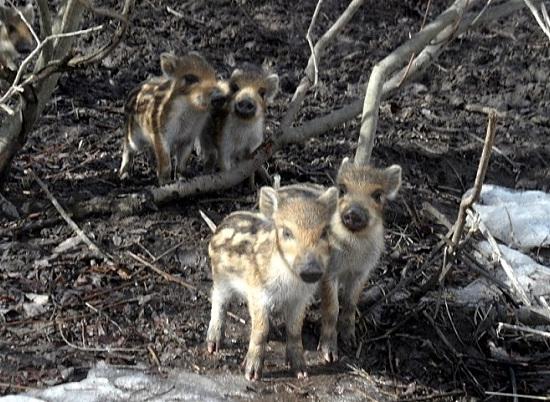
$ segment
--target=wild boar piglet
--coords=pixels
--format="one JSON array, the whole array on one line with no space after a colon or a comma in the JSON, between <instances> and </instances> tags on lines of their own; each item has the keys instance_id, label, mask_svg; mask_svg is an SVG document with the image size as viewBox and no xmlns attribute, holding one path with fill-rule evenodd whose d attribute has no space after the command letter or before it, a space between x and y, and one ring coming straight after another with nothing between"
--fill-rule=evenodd
<instances>
[{"instance_id":1,"label":"wild boar piglet","mask_svg":"<svg viewBox=\"0 0 550 402\"><path fill-rule=\"evenodd\" d=\"M336 208L337 188L331 188L315 197L289 197L282 199L272 187L264 187L260 189L259 204L264 213L236 212L225 218L217 228L209 244L209 254L212 267L213 285L211 298L212 304L211 318L207 336L207 347L211 354L221 347L226 308L228 303L235 294L246 300L251 319L251 330L248 350L244 363L246 379L255 380L261 377L269 327L269 317L272 312L279 312L285 321L287 335L286 356L291 368L299 378L307 376L301 336L302 326L306 308L311 301L319 280L326 270L330 254L328 239L328 224Z\"/></svg>"},{"instance_id":2,"label":"wild boar piglet","mask_svg":"<svg viewBox=\"0 0 550 402\"><path fill-rule=\"evenodd\" d=\"M175 160L176 173L183 173L188 158L195 142L205 125L213 101L215 102L219 90L215 70L198 52L191 52L181 57L166 53L161 54L160 63L164 76L151 79L143 83L131 92L125 107L127 117L124 138L122 161L119 172L121 179L127 178L134 153L148 148L153 150L157 165L157 176L160 184L164 184L174 176L172 170L172 159Z\"/></svg>"},{"instance_id":3,"label":"wild boar piglet","mask_svg":"<svg viewBox=\"0 0 550 402\"><path fill-rule=\"evenodd\" d=\"M395 198L401 185L402 168L397 164L384 169L363 165L356 165L345 158L338 172L337 183L339 190L338 207L331 220L330 233L331 257L329 267L321 282L321 296L322 324L319 348L325 360L329 362L338 360L337 337L346 346L356 345L355 326L355 314L357 302L367 280L379 262L384 246L384 233L383 210L387 201ZM341 288L339 304L338 291Z\"/></svg>"},{"instance_id":4,"label":"wild boar piglet","mask_svg":"<svg viewBox=\"0 0 550 402\"><path fill-rule=\"evenodd\" d=\"M387 200L394 199L401 185L401 166L393 165L385 169L378 169L371 166L357 166L345 158L338 172L337 181L339 190L338 205L331 219L329 238L331 257L328 269L321 280L322 327L319 348L325 360L331 362L338 359L337 334L345 345L355 344L355 311L358 298L369 276L378 263L384 247L383 209ZM300 183L281 187L276 190L280 198L297 197L316 197L326 190L323 186L309 183Z\"/></svg>"},{"instance_id":5,"label":"wild boar piglet","mask_svg":"<svg viewBox=\"0 0 550 402\"><path fill-rule=\"evenodd\" d=\"M279 88L279 78L277 74L269 73L263 69L250 64L247 64L233 72L228 82L230 94L222 113L218 113L214 126L214 130L205 133L205 140L215 144L217 164L221 171L231 170L238 162L251 158L252 153L264 142L265 116L267 107L273 100Z\"/></svg>"}]
</instances>

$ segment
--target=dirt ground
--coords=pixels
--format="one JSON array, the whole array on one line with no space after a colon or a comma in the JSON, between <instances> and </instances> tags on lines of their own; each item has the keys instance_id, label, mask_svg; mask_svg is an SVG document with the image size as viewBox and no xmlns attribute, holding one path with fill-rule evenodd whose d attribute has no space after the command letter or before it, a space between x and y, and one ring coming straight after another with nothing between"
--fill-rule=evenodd
<instances>
[{"instance_id":1,"label":"dirt ground","mask_svg":"<svg viewBox=\"0 0 550 402\"><path fill-rule=\"evenodd\" d=\"M226 191L179 201L140 216L97 216L77 222L102 250L121 262L113 268L82 244L63 243L75 236L33 179L31 168L63 204L98 196L132 193L156 182L145 158L138 158L132 181L121 184L116 173L120 162L123 116L120 112L127 93L148 76L160 74L159 53L199 50L226 76L241 62L265 63L281 76L281 92L268 112L268 130L275 131L307 63L309 52L304 36L317 1L207 1L138 0L128 37L100 66L63 76L51 102L14 164L3 195L17 206L21 219L0 216L0 395L82 378L97 359L125 367L141 363L161 372L170 367L190 369L198 373L237 372L247 347L248 319L245 307L237 304L231 309L226 348L218 357L207 356L203 347L209 316L208 292L212 282L205 249L211 234L197 212L201 208L218 223L229 211L254 208L256 194L245 184ZM390 204L387 213L387 251L360 307L360 345L335 366L323 366L315 350L319 332L319 315L315 304L304 324L304 341L311 366L310 379L300 382L291 378L283 363L281 327L274 325L266 366L267 381L250 388L266 398L280 393L296 399L316 399L315 388L328 384L340 393L337 380L344 372L374 384L373 399L401 400L487 398L486 391L512 392L512 378L521 394L540 394L550 390L550 346L540 341L498 336L495 331L496 312L513 322L504 303L489 309L466 310L449 300L439 303L422 299L424 284L441 262L425 262L445 230L424 212L423 203L431 203L453 222L462 193L472 185L486 127L486 115L471 111L472 105L491 106L506 114L498 120L496 147L486 181L512 187L547 190L550 185L550 45L525 9L502 21L495 22L455 39L421 79L382 104L373 158L376 165L400 164L404 170L404 183L398 200ZM420 28L427 1L392 0L366 3L320 62L319 88L309 94L298 120L309 120L357 99L373 65ZM354 154L359 127L357 120L303 144L290 145L277 152L269 162L268 172L281 174L283 183L311 181L329 185L343 157ZM325 28L340 15L348 2L325 0L317 25ZM130 251L194 286L192 290L170 282L129 256ZM424 271L396 296L372 306L374 300L404 278L418 273ZM477 276L459 263L448 277L448 285L466 284ZM428 18L434 18L447 2L433 2ZM188 175L200 174L202 167L194 157ZM114 8L116 1L100 0L97 5ZM92 47L105 36L79 44ZM499 359L494 348L508 357ZM183 15L169 13L167 6Z\"/></svg>"}]
</instances>

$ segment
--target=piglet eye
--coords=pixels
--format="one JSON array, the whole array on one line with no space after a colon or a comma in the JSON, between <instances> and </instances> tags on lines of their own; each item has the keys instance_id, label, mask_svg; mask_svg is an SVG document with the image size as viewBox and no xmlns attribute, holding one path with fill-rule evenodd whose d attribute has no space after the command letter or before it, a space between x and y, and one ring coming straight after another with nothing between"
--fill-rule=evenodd
<instances>
[{"instance_id":1,"label":"piglet eye","mask_svg":"<svg viewBox=\"0 0 550 402\"><path fill-rule=\"evenodd\" d=\"M264 98L266 94L266 89L262 87L263 88L259 88L258 93L262 98Z\"/></svg>"},{"instance_id":2,"label":"piglet eye","mask_svg":"<svg viewBox=\"0 0 550 402\"><path fill-rule=\"evenodd\" d=\"M383 191L381 190L375 190L371 195L372 199L377 203L381 203L383 199Z\"/></svg>"},{"instance_id":3,"label":"piglet eye","mask_svg":"<svg viewBox=\"0 0 550 402\"><path fill-rule=\"evenodd\" d=\"M199 78L196 75L192 74L187 74L182 78L184 78L187 84L193 84L199 82Z\"/></svg>"},{"instance_id":4,"label":"piglet eye","mask_svg":"<svg viewBox=\"0 0 550 402\"><path fill-rule=\"evenodd\" d=\"M290 240L294 239L294 236L291 230L286 227L285 226L282 230L282 235L285 240Z\"/></svg>"},{"instance_id":5,"label":"piglet eye","mask_svg":"<svg viewBox=\"0 0 550 402\"><path fill-rule=\"evenodd\" d=\"M339 196L344 196L347 192L347 186L346 188L345 184L339 184L338 187L339 192Z\"/></svg>"},{"instance_id":6,"label":"piglet eye","mask_svg":"<svg viewBox=\"0 0 550 402\"><path fill-rule=\"evenodd\" d=\"M235 93L239 91L240 88L239 87L236 83L233 82L230 84L230 88L231 92Z\"/></svg>"},{"instance_id":7,"label":"piglet eye","mask_svg":"<svg viewBox=\"0 0 550 402\"><path fill-rule=\"evenodd\" d=\"M322 232L321 235L321 239L325 240L328 239L329 233L329 228L327 227L325 227Z\"/></svg>"}]
</instances>

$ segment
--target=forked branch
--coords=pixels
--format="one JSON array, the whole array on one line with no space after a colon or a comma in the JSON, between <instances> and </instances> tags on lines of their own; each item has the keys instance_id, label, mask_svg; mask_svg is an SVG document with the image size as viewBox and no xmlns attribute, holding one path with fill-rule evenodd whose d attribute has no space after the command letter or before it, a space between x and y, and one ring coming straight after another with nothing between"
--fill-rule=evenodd
<instances>
[{"instance_id":1,"label":"forked branch","mask_svg":"<svg viewBox=\"0 0 550 402\"><path fill-rule=\"evenodd\" d=\"M375 66L372 71L367 88L364 101L361 126L355 160L355 164L368 164L372 151L379 113L379 108L382 97L384 84L388 76L398 68L409 60L412 54L416 54L426 47L439 33L449 26L458 25L459 20L466 10L473 5L476 1L462 0L457 0L454 4L445 11L434 21L426 26L409 40L395 50Z\"/></svg>"},{"instance_id":2,"label":"forked branch","mask_svg":"<svg viewBox=\"0 0 550 402\"><path fill-rule=\"evenodd\" d=\"M336 37L348 23L365 1L363 0L352 0L346 9L334 23L321 37L317 42L314 47L305 70L305 75L302 79L295 92L285 114L282 119L281 124L281 132L283 136L291 126L312 83L316 82L315 66L319 61L325 49ZM321 1L319 1L313 16L308 33L311 31L312 26L315 21Z\"/></svg>"}]
</instances>

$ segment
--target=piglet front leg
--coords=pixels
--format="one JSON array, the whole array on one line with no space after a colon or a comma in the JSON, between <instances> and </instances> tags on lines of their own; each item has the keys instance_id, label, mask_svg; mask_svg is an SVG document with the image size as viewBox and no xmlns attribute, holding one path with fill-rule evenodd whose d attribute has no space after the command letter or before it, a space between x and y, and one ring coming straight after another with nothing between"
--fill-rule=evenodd
<instances>
[{"instance_id":1,"label":"piglet front leg","mask_svg":"<svg viewBox=\"0 0 550 402\"><path fill-rule=\"evenodd\" d=\"M243 364L245 371L246 380L253 381L261 379L266 348L269 330L269 317L267 308L260 303L261 298L252 296L248 298L248 306L251 319L251 331L248 351Z\"/></svg>"}]
</instances>

